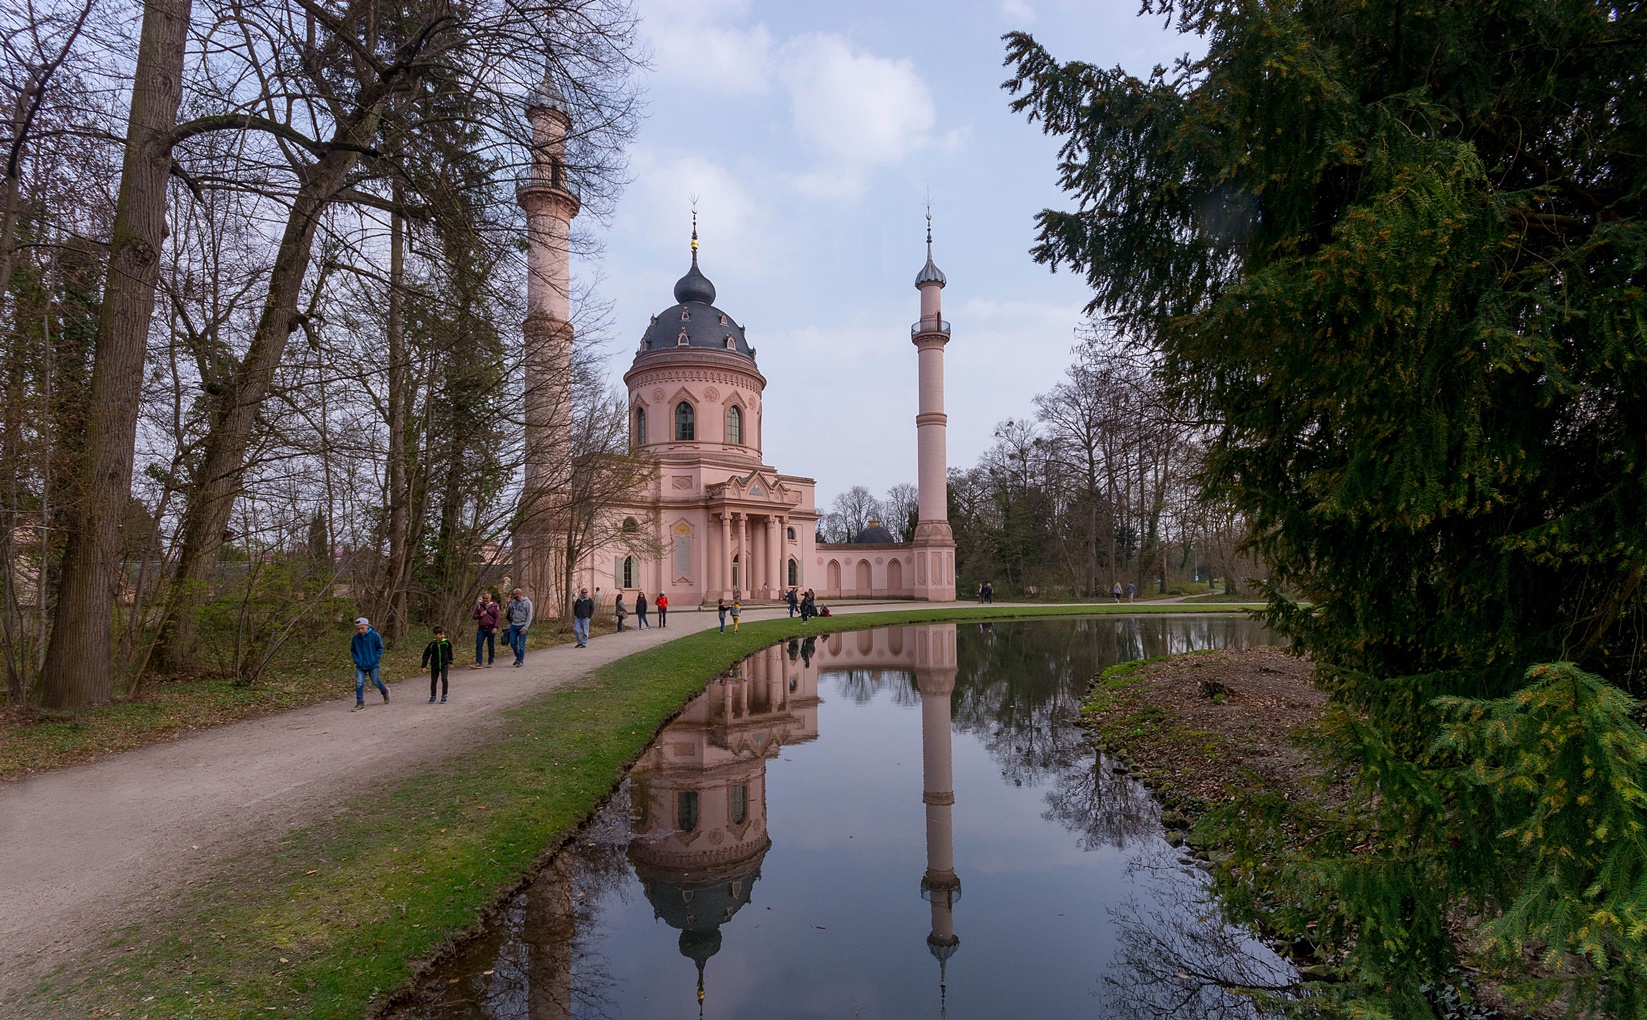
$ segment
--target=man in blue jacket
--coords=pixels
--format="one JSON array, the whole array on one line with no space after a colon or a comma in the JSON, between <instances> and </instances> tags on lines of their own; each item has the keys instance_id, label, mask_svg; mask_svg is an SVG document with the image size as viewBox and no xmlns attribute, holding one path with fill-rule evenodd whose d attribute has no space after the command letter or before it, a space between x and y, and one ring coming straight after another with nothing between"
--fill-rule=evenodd
<instances>
[{"instance_id":1,"label":"man in blue jacket","mask_svg":"<svg viewBox=\"0 0 1647 1020\"><path fill-rule=\"evenodd\" d=\"M364 687L368 677L380 693L385 704L390 701L390 695L380 676L380 666L384 648L380 635L371 627L367 618L363 617L355 620L356 632L351 641L351 654L356 670L356 703L354 711L364 710Z\"/></svg>"}]
</instances>

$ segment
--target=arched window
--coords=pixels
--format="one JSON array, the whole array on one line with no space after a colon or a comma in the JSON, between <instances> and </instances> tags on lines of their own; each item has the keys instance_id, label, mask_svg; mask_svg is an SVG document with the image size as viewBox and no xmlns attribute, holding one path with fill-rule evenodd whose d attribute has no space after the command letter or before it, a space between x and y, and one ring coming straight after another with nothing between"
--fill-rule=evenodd
<instances>
[{"instance_id":1,"label":"arched window","mask_svg":"<svg viewBox=\"0 0 1647 1020\"><path fill-rule=\"evenodd\" d=\"M726 425L727 442L734 445L741 445L743 441L742 414L740 407L732 406L727 409Z\"/></svg>"},{"instance_id":2,"label":"arched window","mask_svg":"<svg viewBox=\"0 0 1647 1020\"><path fill-rule=\"evenodd\" d=\"M748 816L748 788L745 784L732 785L730 801L730 819L733 824L740 825L744 823Z\"/></svg>"},{"instance_id":3,"label":"arched window","mask_svg":"<svg viewBox=\"0 0 1647 1020\"><path fill-rule=\"evenodd\" d=\"M675 440L680 441L690 441L695 439L695 413L691 404L683 400L675 409Z\"/></svg>"},{"instance_id":4,"label":"arched window","mask_svg":"<svg viewBox=\"0 0 1647 1020\"><path fill-rule=\"evenodd\" d=\"M632 446L643 446L647 441L647 416L644 407L637 407L634 414Z\"/></svg>"},{"instance_id":5,"label":"arched window","mask_svg":"<svg viewBox=\"0 0 1647 1020\"><path fill-rule=\"evenodd\" d=\"M638 523L636 519L632 517L627 517L623 522L622 527L623 533L633 534L638 532Z\"/></svg>"},{"instance_id":6,"label":"arched window","mask_svg":"<svg viewBox=\"0 0 1647 1020\"><path fill-rule=\"evenodd\" d=\"M797 559L791 558L788 561L787 574L788 578L787 582L789 586L794 587L799 586L799 571Z\"/></svg>"},{"instance_id":7,"label":"arched window","mask_svg":"<svg viewBox=\"0 0 1647 1020\"><path fill-rule=\"evenodd\" d=\"M796 531L792 526L787 529L787 539L791 541L795 540L796 536Z\"/></svg>"},{"instance_id":8,"label":"arched window","mask_svg":"<svg viewBox=\"0 0 1647 1020\"><path fill-rule=\"evenodd\" d=\"M698 795L696 791L679 791L677 795L676 811L678 828L684 832L692 832L697 828L699 815L698 808Z\"/></svg>"},{"instance_id":9,"label":"arched window","mask_svg":"<svg viewBox=\"0 0 1647 1020\"><path fill-rule=\"evenodd\" d=\"M624 558L621 569L621 575L619 579L619 587L625 589L635 587L635 580L636 566L634 558L630 556Z\"/></svg>"}]
</instances>

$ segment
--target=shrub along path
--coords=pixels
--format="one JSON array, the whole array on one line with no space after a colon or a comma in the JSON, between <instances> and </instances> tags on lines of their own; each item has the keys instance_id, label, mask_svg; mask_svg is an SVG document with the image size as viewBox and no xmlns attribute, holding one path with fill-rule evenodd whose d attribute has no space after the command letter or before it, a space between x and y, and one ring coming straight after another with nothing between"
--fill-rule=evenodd
<instances>
[{"instance_id":1,"label":"shrub along path","mask_svg":"<svg viewBox=\"0 0 1647 1020\"><path fill-rule=\"evenodd\" d=\"M676 612L669 628L598 638L588 651L562 646L530 653L523 669L457 670L449 705L427 705L426 677L395 682L388 706L368 690L368 712L351 713L352 697L213 730L0 787L0 1014L17 1015L234 1016L271 1008L315 1016L354 1016L406 982L412 961L439 949L448 933L466 927L601 799L662 723L708 679L745 653L803 630L780 609L746 611L741 636L694 633L715 628L714 613ZM1001 618L1102 612L1104 607L912 607L848 606L834 619L813 622L812 632L949 617ZM1110 606L1110 612L1170 611L1174 607Z\"/></svg>"}]
</instances>

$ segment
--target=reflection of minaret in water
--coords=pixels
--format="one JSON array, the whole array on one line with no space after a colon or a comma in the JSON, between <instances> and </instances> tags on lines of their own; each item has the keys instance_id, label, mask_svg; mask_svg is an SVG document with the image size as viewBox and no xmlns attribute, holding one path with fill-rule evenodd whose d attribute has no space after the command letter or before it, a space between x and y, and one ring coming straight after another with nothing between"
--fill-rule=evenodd
<instances>
[{"instance_id":1,"label":"reflection of minaret in water","mask_svg":"<svg viewBox=\"0 0 1647 1020\"><path fill-rule=\"evenodd\" d=\"M791 688L782 647L760 651L711 684L662 732L631 772L631 791L637 813L628 854L656 917L679 931L679 951L696 965L699 1012L704 1012L706 964L722 947L722 927L749 901L770 841L766 826L765 772L767 759L776 756L782 747L817 738L817 700L815 674Z\"/></svg>"},{"instance_id":2,"label":"reflection of minaret in water","mask_svg":"<svg viewBox=\"0 0 1647 1020\"><path fill-rule=\"evenodd\" d=\"M921 893L931 906L931 932L926 940L930 952L940 963L940 1016L945 1010L947 962L958 949L959 940L954 933L952 907L960 899L961 887L954 868L952 811L954 802L951 744L951 697L957 676L955 624L913 627L916 641L915 679L921 696L923 774L923 801L925 805L927 866L921 881Z\"/></svg>"}]
</instances>

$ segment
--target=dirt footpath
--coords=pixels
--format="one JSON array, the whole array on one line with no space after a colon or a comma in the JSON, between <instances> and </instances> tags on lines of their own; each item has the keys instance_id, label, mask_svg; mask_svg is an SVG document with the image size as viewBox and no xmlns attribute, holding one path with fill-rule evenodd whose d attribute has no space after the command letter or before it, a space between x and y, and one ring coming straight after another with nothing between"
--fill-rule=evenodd
<instances>
[{"instance_id":1,"label":"dirt footpath","mask_svg":"<svg viewBox=\"0 0 1647 1020\"><path fill-rule=\"evenodd\" d=\"M0 998L45 976L54 966L165 900L180 884L208 876L217 864L239 850L325 816L345 793L357 792L376 778L419 771L485 739L502 711L628 654L718 625L714 612L675 611L668 628L597 636L586 650L567 644L530 652L522 669L511 668L505 651L494 668L472 670L459 663L451 678L451 702L427 705L427 674L390 683L392 702L386 705L368 684L366 711L352 713L353 697L227 726L0 787ZM768 619L786 612L782 607L744 611L744 620ZM875 604L840 608L847 613L891 608Z\"/></svg>"}]
</instances>

